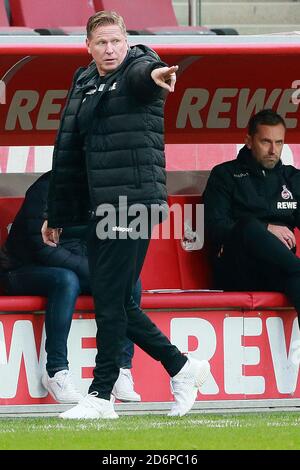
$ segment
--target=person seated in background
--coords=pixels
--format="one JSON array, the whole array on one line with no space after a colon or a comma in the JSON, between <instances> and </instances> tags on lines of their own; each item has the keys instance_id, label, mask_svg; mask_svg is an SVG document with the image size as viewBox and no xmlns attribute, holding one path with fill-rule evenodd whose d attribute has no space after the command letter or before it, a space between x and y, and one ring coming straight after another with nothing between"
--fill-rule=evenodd
<instances>
[{"instance_id":1,"label":"person seated in background","mask_svg":"<svg viewBox=\"0 0 300 470\"><path fill-rule=\"evenodd\" d=\"M215 280L217 288L233 291L279 291L287 295L297 311L300 325L300 260L296 255L296 241L294 231L296 227L300 228L300 170L290 165L282 165L281 156L285 138L286 124L282 117L271 109L266 109L259 112L249 120L246 144L240 151L236 160L217 165L211 172L204 194L205 226L207 237L212 245Z\"/></svg>"},{"instance_id":2,"label":"person seated in background","mask_svg":"<svg viewBox=\"0 0 300 470\"><path fill-rule=\"evenodd\" d=\"M69 371L67 355L67 341L76 301L79 294L91 294L90 285L89 270L84 237L85 227L70 228L65 230L61 237L59 244L51 246L44 244L41 232L42 226L47 224L47 202L49 182L51 171L43 175L27 190L24 201L12 225L6 242L2 251L2 279L6 293L10 295L39 295L48 297L45 315L46 342L45 347L47 354L46 370L42 378L42 384L57 402L64 403L77 403L83 396L76 390ZM140 401L141 397L134 390L131 372L134 344L126 338L121 359L119 376L114 386L112 393L117 399L124 401ZM133 293L134 301L139 305L141 298L141 284L138 280Z\"/></svg>"}]
</instances>

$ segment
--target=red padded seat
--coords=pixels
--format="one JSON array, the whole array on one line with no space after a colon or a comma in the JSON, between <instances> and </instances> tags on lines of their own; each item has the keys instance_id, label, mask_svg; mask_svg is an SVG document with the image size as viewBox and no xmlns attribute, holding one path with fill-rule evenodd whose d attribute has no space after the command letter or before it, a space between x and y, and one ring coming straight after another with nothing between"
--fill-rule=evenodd
<instances>
[{"instance_id":1,"label":"red padded seat","mask_svg":"<svg viewBox=\"0 0 300 470\"><path fill-rule=\"evenodd\" d=\"M205 27L200 27L179 26L173 7L172 0L94 0L95 9L98 11L103 10L114 10L123 16L126 26L129 31L143 31L152 34L214 34Z\"/></svg>"},{"instance_id":2,"label":"red padded seat","mask_svg":"<svg viewBox=\"0 0 300 470\"><path fill-rule=\"evenodd\" d=\"M123 16L126 26L130 30L141 30L148 27L171 26L177 27L178 24L171 0L94 0L95 9L98 11L103 10L113 10Z\"/></svg>"},{"instance_id":3,"label":"red padded seat","mask_svg":"<svg viewBox=\"0 0 300 470\"><path fill-rule=\"evenodd\" d=\"M4 1L2 0L2 2L0 2L0 25L1 27L5 27L9 26L9 23L7 14Z\"/></svg>"},{"instance_id":4,"label":"red padded seat","mask_svg":"<svg viewBox=\"0 0 300 470\"><path fill-rule=\"evenodd\" d=\"M153 289L177 288L182 289L206 289L212 287L211 271L209 259L209 247L206 239L202 248L194 250L188 250L184 249L183 238L183 232L184 222L192 223L192 229L195 230L196 212L198 217L200 217L201 195L170 195L168 199L169 206L174 208L174 212L171 211L168 219L163 223L163 227L170 227L170 237L167 239L158 239L152 238L142 272L142 281L144 290ZM175 211L179 215L176 225L173 224ZM182 227L181 230L182 234L181 238L177 238L180 231L178 226L181 222ZM203 220L199 219L200 233L203 228ZM188 207L192 207L192 220L190 220ZM178 229L175 238L174 228ZM162 233L166 233L165 229L161 228ZM159 230L155 227L154 234ZM199 233L200 240L203 235Z\"/></svg>"},{"instance_id":5,"label":"red padded seat","mask_svg":"<svg viewBox=\"0 0 300 470\"><path fill-rule=\"evenodd\" d=\"M171 309L230 310L234 309L241 310L266 310L276 308L287 308L291 307L287 299L283 294L272 292L210 292L204 291L211 287L211 271L206 240L202 249L187 251L182 248L182 239L175 239L171 223L171 231L169 239L152 239L143 269L142 275L143 289L148 290L163 289L204 290L196 292L170 292L150 293L144 292L142 302L143 309ZM22 312L41 311L45 309L46 299L38 296L10 296L0 295L0 312ZM22 203L24 197L0 197L0 229L1 245L6 239L9 227ZM201 204L201 195L170 195L169 200L170 206L176 204L180 207L191 203L195 212L196 204ZM92 296L80 296L76 304L76 311L93 311L94 307ZM300 249L300 233L297 229L296 236ZM184 214L182 210L182 222Z\"/></svg>"},{"instance_id":6,"label":"red padded seat","mask_svg":"<svg viewBox=\"0 0 300 470\"><path fill-rule=\"evenodd\" d=\"M38 35L31 28L19 27L11 27L9 21L6 9L4 0L3 0L1 1L0 2L0 35L29 35L27 34L34 35Z\"/></svg>"},{"instance_id":7,"label":"red padded seat","mask_svg":"<svg viewBox=\"0 0 300 470\"><path fill-rule=\"evenodd\" d=\"M67 27L65 33L71 33L74 26L74 33L80 32L85 35L85 28L88 18L95 13L92 0L53 0L49 1L33 0L10 0L10 4L12 21L12 25L19 26L27 26L38 30L47 29L50 31L56 28L63 30Z\"/></svg>"},{"instance_id":8,"label":"red padded seat","mask_svg":"<svg viewBox=\"0 0 300 470\"><path fill-rule=\"evenodd\" d=\"M145 309L153 309L157 310L168 309L178 309L217 310L221 311L228 310L267 310L279 308L292 308L286 297L283 294L271 292L210 292L194 292L190 293L158 293L152 294L148 293L144 293L142 299L142 307ZM45 310L46 300L44 297L36 296L10 296L0 295L0 312L36 312ZM93 312L94 308L93 300L91 296L80 296L77 301L75 309L76 312Z\"/></svg>"}]
</instances>

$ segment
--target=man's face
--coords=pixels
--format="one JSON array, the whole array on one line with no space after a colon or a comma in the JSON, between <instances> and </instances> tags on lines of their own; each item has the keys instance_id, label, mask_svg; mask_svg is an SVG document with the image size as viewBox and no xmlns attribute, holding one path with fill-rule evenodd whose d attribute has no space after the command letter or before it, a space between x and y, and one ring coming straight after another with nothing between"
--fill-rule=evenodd
<instances>
[{"instance_id":1,"label":"man's face","mask_svg":"<svg viewBox=\"0 0 300 470\"><path fill-rule=\"evenodd\" d=\"M258 125L257 131L253 136L247 135L246 142L247 147L251 150L253 156L256 160L259 163L266 169L273 169L280 159L285 137L285 127L281 124L276 125Z\"/></svg>"},{"instance_id":2,"label":"man's face","mask_svg":"<svg viewBox=\"0 0 300 470\"><path fill-rule=\"evenodd\" d=\"M114 71L124 60L127 54L128 48L127 38L123 33L118 25L106 25L104 26L100 26L91 33L90 37L86 39L86 44L89 52L92 56L97 66L98 71L101 76L103 76Z\"/></svg>"}]
</instances>

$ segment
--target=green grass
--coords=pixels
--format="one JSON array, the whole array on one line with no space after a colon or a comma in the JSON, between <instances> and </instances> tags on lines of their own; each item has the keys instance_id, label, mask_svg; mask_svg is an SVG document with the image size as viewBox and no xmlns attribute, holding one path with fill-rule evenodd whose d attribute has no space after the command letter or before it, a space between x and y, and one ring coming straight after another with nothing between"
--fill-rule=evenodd
<instances>
[{"instance_id":1,"label":"green grass","mask_svg":"<svg viewBox=\"0 0 300 470\"><path fill-rule=\"evenodd\" d=\"M300 415L296 413L275 413L227 414L191 414L182 418L170 418L159 415L133 416L121 416L117 421L65 421L55 418L6 418L0 419L0 449L75 449L138 450L170 450L235 449L300 449Z\"/></svg>"}]
</instances>

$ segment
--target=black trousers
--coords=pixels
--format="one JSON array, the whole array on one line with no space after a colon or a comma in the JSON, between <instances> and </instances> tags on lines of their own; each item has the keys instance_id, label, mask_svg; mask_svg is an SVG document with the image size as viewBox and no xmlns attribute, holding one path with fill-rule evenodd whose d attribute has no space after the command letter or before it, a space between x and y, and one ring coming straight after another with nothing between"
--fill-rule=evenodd
<instances>
[{"instance_id":1,"label":"black trousers","mask_svg":"<svg viewBox=\"0 0 300 470\"><path fill-rule=\"evenodd\" d=\"M131 294L133 287L139 277L147 251L150 239L133 239L129 237L125 239L99 239L96 233L97 221L93 221L90 225L87 243L88 251L89 265L91 276L92 292L95 304L95 312L97 327L97 347L96 364L94 370L94 378L90 387L89 392L97 391L100 398L109 399L114 384L118 377L120 365L120 359L125 335L153 358L160 361L170 376L176 375L186 362L186 358L153 323L134 301Z\"/></svg>"},{"instance_id":2,"label":"black trousers","mask_svg":"<svg viewBox=\"0 0 300 470\"><path fill-rule=\"evenodd\" d=\"M235 226L231 238L224 245L222 255L215 262L215 268L216 286L227 291L276 291L285 293L295 308L298 314L298 320L300 325L300 259L295 255L294 251L288 249L277 237L267 230L266 225L255 219L248 219L240 222Z\"/></svg>"}]
</instances>

